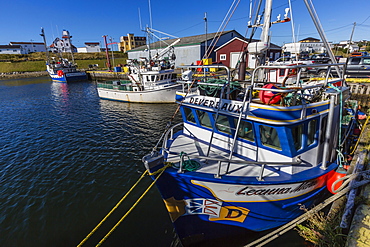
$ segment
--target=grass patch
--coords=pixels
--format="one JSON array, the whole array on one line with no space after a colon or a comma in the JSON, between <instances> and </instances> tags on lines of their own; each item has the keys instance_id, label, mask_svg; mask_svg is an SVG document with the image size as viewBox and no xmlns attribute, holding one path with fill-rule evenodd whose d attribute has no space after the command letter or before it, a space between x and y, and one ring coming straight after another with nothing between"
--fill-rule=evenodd
<instances>
[{"instance_id":1,"label":"grass patch","mask_svg":"<svg viewBox=\"0 0 370 247\"><path fill-rule=\"evenodd\" d=\"M39 61L32 61L10 62L0 62L0 73L23 72L28 72L45 71L46 69L46 62L43 60ZM92 60L84 59L82 60L75 60L75 62L78 66L78 68L83 69L89 69L89 65L98 64L98 68L103 70L106 69L106 60L98 59ZM114 66L117 66L119 64L125 64L126 62L126 58L115 58L114 61L115 62Z\"/></svg>"},{"instance_id":2,"label":"grass patch","mask_svg":"<svg viewBox=\"0 0 370 247\"><path fill-rule=\"evenodd\" d=\"M326 215L322 212L318 212L308 219L306 225L297 225L298 229L297 230L300 236L301 236L307 241L312 242L315 246L324 247L341 247L345 245L347 237L347 235L342 233L342 228L339 227L341 220L344 208L344 204L342 204L341 207L334 210L328 215Z\"/></svg>"},{"instance_id":3,"label":"grass patch","mask_svg":"<svg viewBox=\"0 0 370 247\"><path fill-rule=\"evenodd\" d=\"M46 59L46 56L44 52L35 52L37 53L25 54L0 54L0 73L25 72L30 72L45 71L46 69L45 63ZM74 59L80 69L89 69L89 65L98 64L99 66L98 68L102 70L107 69L106 62L106 54L103 52L99 52L95 53L73 53ZM113 65L112 54L113 53L109 52L110 57L112 66L116 66L119 64L126 64L127 54L121 52L113 51L114 61ZM71 61L71 53L66 53L62 56ZM57 54L50 53L50 57L57 57Z\"/></svg>"}]
</instances>

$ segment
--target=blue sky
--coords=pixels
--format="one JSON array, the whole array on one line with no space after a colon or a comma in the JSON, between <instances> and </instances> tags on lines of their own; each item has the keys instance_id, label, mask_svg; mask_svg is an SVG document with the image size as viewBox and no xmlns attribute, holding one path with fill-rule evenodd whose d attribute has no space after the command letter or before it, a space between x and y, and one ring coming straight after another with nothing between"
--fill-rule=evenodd
<instances>
[{"instance_id":1,"label":"blue sky","mask_svg":"<svg viewBox=\"0 0 370 247\"><path fill-rule=\"evenodd\" d=\"M140 21L143 28L150 24L155 29L177 37L191 36L205 33L204 13L207 12L208 24L208 33L216 32L222 22L234 0L188 0L184 1L172 0L150 0L151 12L149 10L149 0L124 1L66 0L62 1L28 0L2 1L2 8L0 16L0 44L4 45L10 42L26 42L30 41L41 42L40 29L44 27L48 45L55 37L60 37L63 29L68 30L72 36L72 43L78 47L84 46L84 42L103 42L102 35L108 35L115 42L119 41L119 37L133 32L137 37L146 35L140 28ZM336 43L350 38L354 22L357 23L352 40L370 40L370 0L312 0L328 40ZM295 35L299 40L308 37L320 38L307 11L303 0L291 0L293 17L295 28ZM250 36L251 30L247 31L247 23L249 19L249 12L250 0L241 0L225 30L235 30L243 35ZM279 45L292 42L292 27L290 23L272 25L271 29L272 37L272 43ZM276 20L278 14L284 15L284 10L288 5L288 0L280 0L273 3L272 21ZM260 38L259 31L253 38ZM253 0L253 5L258 1ZM150 23L150 12L152 17Z\"/></svg>"}]
</instances>

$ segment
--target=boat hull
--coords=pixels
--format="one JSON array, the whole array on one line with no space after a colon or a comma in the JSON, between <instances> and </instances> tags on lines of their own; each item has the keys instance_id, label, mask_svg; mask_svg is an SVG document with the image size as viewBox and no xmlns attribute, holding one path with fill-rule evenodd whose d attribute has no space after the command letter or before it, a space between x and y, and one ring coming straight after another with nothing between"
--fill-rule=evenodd
<instances>
[{"instance_id":1,"label":"boat hull","mask_svg":"<svg viewBox=\"0 0 370 247\"><path fill-rule=\"evenodd\" d=\"M62 75L54 74L49 74L52 80L52 81L56 82L65 83L70 82L87 80L87 74L84 72L74 72L72 73L66 73Z\"/></svg>"},{"instance_id":2,"label":"boat hull","mask_svg":"<svg viewBox=\"0 0 370 247\"><path fill-rule=\"evenodd\" d=\"M234 235L248 234L251 239L259 232L270 230L285 224L306 212L303 210L319 203L329 194L325 184L336 166L334 163L330 168L323 172L317 177L296 181L283 181L276 183L257 181L244 181L241 177L239 182L232 183L228 180L216 179L210 177L206 178L192 172L178 173L177 169L167 168L157 182L157 186L160 192L178 235L184 245L190 245Z\"/></svg>"},{"instance_id":3,"label":"boat hull","mask_svg":"<svg viewBox=\"0 0 370 247\"><path fill-rule=\"evenodd\" d=\"M181 85L172 85L170 86L154 90L134 91L128 91L112 89L100 88L98 86L98 93L100 98L110 100L126 102L135 103L175 103L175 98L176 92L182 88Z\"/></svg>"}]
</instances>

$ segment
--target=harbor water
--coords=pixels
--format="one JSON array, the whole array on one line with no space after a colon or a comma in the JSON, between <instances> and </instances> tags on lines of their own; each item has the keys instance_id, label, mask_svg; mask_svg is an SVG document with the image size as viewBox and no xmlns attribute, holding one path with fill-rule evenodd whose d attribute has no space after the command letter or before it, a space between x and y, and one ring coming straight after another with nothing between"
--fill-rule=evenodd
<instances>
[{"instance_id":1,"label":"harbor water","mask_svg":"<svg viewBox=\"0 0 370 247\"><path fill-rule=\"evenodd\" d=\"M0 80L0 152L0 245L8 247L49 246L77 246L108 213L139 178L144 171L141 158L152 150L177 108L177 104L132 104L98 99L95 82L87 81L67 84L51 82L48 77L12 80ZM176 246L174 229L157 190L154 186L126 219L121 223L103 244L103 246ZM113 227L130 208L152 181L148 176L111 216L86 242L83 246L95 246ZM286 246L302 246L302 241L288 235L280 242ZM177 116L173 122L180 121Z\"/></svg>"}]
</instances>

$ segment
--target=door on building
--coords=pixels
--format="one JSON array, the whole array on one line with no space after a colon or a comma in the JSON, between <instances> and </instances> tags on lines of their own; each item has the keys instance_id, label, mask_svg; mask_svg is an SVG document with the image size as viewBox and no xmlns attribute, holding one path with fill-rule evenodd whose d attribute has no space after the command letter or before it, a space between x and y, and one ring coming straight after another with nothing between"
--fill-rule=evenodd
<instances>
[{"instance_id":1,"label":"door on building","mask_svg":"<svg viewBox=\"0 0 370 247\"><path fill-rule=\"evenodd\" d=\"M239 60L242 53L240 52L236 53L231 53L230 56L231 54L230 59L230 68L236 68L237 65Z\"/></svg>"}]
</instances>

